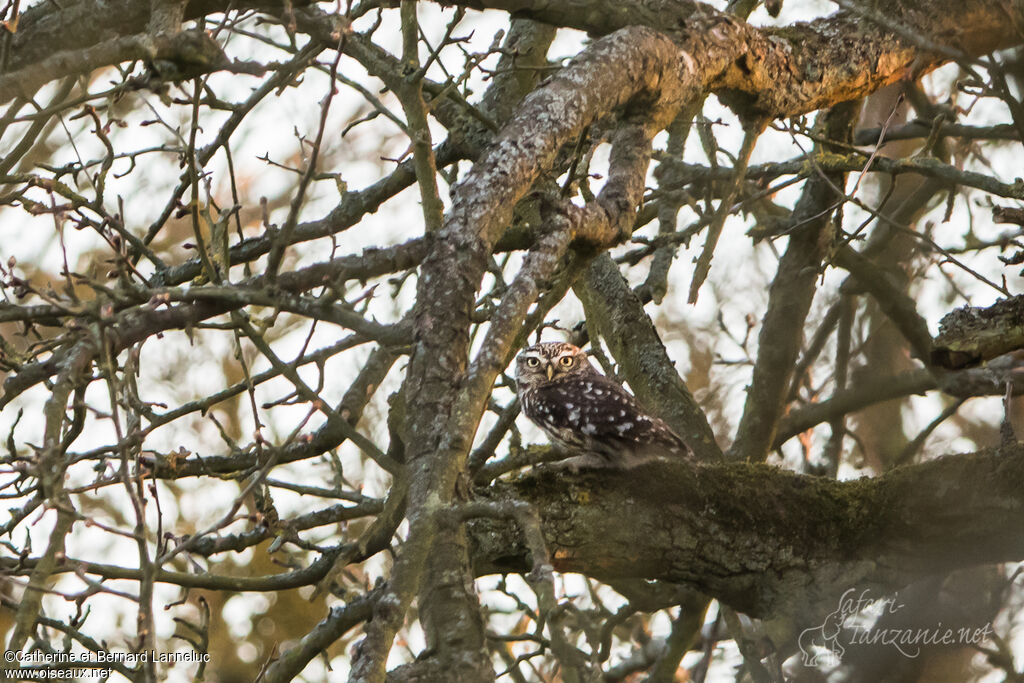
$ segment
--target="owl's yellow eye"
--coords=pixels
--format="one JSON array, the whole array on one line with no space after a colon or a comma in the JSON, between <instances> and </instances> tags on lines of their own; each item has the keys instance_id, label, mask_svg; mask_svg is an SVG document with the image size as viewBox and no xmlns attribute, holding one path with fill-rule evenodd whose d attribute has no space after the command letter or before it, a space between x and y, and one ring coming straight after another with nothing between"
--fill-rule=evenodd
<instances>
[{"instance_id":1,"label":"owl's yellow eye","mask_svg":"<svg viewBox=\"0 0 1024 683\"><path fill-rule=\"evenodd\" d=\"M540 365L540 360L535 357L528 357L526 360L526 365L529 367L536 367Z\"/></svg>"},{"instance_id":2,"label":"owl's yellow eye","mask_svg":"<svg viewBox=\"0 0 1024 683\"><path fill-rule=\"evenodd\" d=\"M563 366L568 367L573 366L574 358L570 356L564 356L559 359L559 363Z\"/></svg>"}]
</instances>

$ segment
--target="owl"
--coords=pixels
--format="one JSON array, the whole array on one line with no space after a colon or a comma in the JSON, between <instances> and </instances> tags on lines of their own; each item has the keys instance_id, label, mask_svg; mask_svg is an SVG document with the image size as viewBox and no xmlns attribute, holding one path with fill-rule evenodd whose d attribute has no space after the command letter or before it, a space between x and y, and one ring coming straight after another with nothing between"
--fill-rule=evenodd
<instances>
[{"instance_id":1,"label":"owl","mask_svg":"<svg viewBox=\"0 0 1024 683\"><path fill-rule=\"evenodd\" d=\"M692 453L688 446L661 420L646 413L633 396L615 381L603 375L592 366L584 352L573 344L546 341L527 348L516 359L516 385L524 414L547 434L553 443L575 453L598 456L610 464L626 465L661 456L690 457Z\"/></svg>"}]
</instances>

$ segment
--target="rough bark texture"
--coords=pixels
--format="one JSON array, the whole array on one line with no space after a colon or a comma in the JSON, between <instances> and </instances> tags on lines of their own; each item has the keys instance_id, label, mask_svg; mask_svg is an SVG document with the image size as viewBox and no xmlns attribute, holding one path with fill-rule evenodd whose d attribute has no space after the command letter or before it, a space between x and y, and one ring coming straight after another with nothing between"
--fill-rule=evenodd
<instances>
[{"instance_id":1,"label":"rough bark texture","mask_svg":"<svg viewBox=\"0 0 1024 683\"><path fill-rule=\"evenodd\" d=\"M410 540L396 565L395 578L378 604L353 675L358 680L382 680L386 654L418 585L435 536L438 512L451 501L495 377L507 365L509 352L538 289L537 282L550 276L573 237L595 245L609 245L620 239L641 196L651 137L671 119L684 97L698 93L704 83L687 76L683 60L669 41L648 29L626 29L594 45L586 59L579 59L529 96L468 177L454 192L453 205L440 232L428 234L428 254L420 268L415 315L415 341L405 384L405 404L418 406L406 425L411 485L409 495ZM636 123L618 134L613 145L609 181L595 202L581 210L571 210L533 250L494 319L479 357L467 368L470 321L475 295L494 245L512 216L512 210L565 143L579 136L584 127L600 115L631 104L637 108Z\"/></svg>"},{"instance_id":2,"label":"rough bark texture","mask_svg":"<svg viewBox=\"0 0 1024 683\"><path fill-rule=\"evenodd\" d=\"M1020 561L1024 556L1024 540L1017 531L1024 522L1024 497L1017 483L1024 474L1024 446L949 456L922 465L900 468L877 478L843 482L799 475L762 465L703 465L695 468L671 463L654 463L618 473L596 470L573 473L552 466L491 487L485 496L524 500L537 507L555 568L605 579L640 578L689 584L752 616L799 616L801 610L819 601L835 605L834 597L853 586L872 586L884 594L926 576L988 563ZM529 570L528 554L514 525L481 520L471 523L477 574Z\"/></svg>"},{"instance_id":3,"label":"rough bark texture","mask_svg":"<svg viewBox=\"0 0 1024 683\"><path fill-rule=\"evenodd\" d=\"M628 26L648 26L658 29L677 43L690 71L698 71L723 99L747 115L791 116L862 97L890 83L924 73L949 60L953 54L981 55L1014 43L1023 14L1019 2L932 0L926 3L888 1L871 16L885 17L884 27L854 12L842 11L826 19L782 29L756 29L731 16L695 2L669 0L623 3L607 0L600 2L535 3L528 0L500 0L492 2L440 3L482 9L500 9L540 21L605 35ZM149 20L148 3L119 0L103 3L79 2L57 12L42 4L25 13L11 52L7 73L31 68L53 57L53 44L67 51L85 48L103 41L144 32ZM220 0L188 2L186 19L226 10L230 3ZM289 10L292 3L252 2L244 7ZM730 59L723 63L712 57L713 52L728 52ZM64 73L74 73L82 64L67 62ZM117 62L124 56L111 54Z\"/></svg>"},{"instance_id":4,"label":"rough bark texture","mask_svg":"<svg viewBox=\"0 0 1024 683\"><path fill-rule=\"evenodd\" d=\"M1018 2L939 0L921 3L893 1L875 5L873 16L885 18L882 25L851 11L841 11L828 18L784 28L759 30L697 2L668 0L622 3L613 0L548 3L540 4L526 0L485 1L457 3L468 7L502 9L542 21L603 35L626 26L645 25L659 29L688 50L686 43L697 33L707 36L708 43L734 52L727 69L716 73L712 87L729 104L750 115L789 116L812 111L840 102L858 99L890 83L924 73L949 60L952 54L978 55L1016 43L1022 8ZM695 66L704 72L709 68L701 52L689 52Z\"/></svg>"},{"instance_id":5,"label":"rough bark texture","mask_svg":"<svg viewBox=\"0 0 1024 683\"><path fill-rule=\"evenodd\" d=\"M527 335L562 294L549 285L557 275L573 285L566 259L594 260L576 286L592 321L638 395L690 439L699 458L710 463L722 457L706 418L673 367L652 323L606 250L629 238L644 194L653 138L713 91L750 124L829 108L846 129L848 103L891 83L914 78L962 55L976 57L1019 42L1024 3L1000 1L877 2L866 14L846 10L807 24L767 30L690 0L469 1L438 4L507 11L521 18L507 46L540 68L553 33L527 21L579 28L597 37L573 61L542 82L501 73L473 122L448 86L410 78L416 64L415 2L402 3L407 52L402 64L353 30L347 17L326 14L310 3L201 1L185 6L185 19L231 10L263 9L310 37L310 50L295 57L300 66L333 45L399 94L419 136L411 140L413 158L374 186L348 194L325 219L241 240L223 254L225 267L271 254L273 271L222 287L196 281L216 274L198 259L171 267L151 257L152 279L111 299L109 314L55 306L0 306L0 322L66 323L66 336L22 365L4 382L0 408L54 377L38 499L71 507L57 480L67 464L70 397L104 373L112 383L119 367L100 368L79 319L102 331L102 350L115 355L137 343L251 306L271 307L351 329L350 345L373 339L379 346L335 415L304 392L293 370L296 394L331 418L307 439L182 460L141 454L141 443L126 438L110 451L139 448L137 476L165 478L246 472L324 454L348 438L375 457L397 482L386 502L365 508L379 515L365 537L325 550L300 570L243 580L153 567L147 581L223 590L282 590L330 578L339 558L355 563L387 548L404 515L409 527L387 581L327 620L269 670L270 680L288 680L326 643L364 622L366 638L353 657L353 681L382 682L393 642L417 598L429 648L422 660L392 674L422 680L491 678L483 620L472 582L474 574L529 571L540 585L552 568L612 581L641 579L686 584L753 616L799 624L852 585L893 590L935 572L1024 558L1023 448L953 456L852 483L807 477L756 464L649 463L626 471L540 469L475 493L499 504L465 527L451 521L469 497L465 464L497 379ZM831 399L784 415L809 310L834 237L829 220L847 172L865 168L864 156L822 157L789 221L788 243L771 288L746 407L732 452L744 460L763 461L770 448L824 420L833 421L878 399L934 389L971 396L1003 390L999 382L975 373L912 372L884 386L841 383ZM0 102L19 98L10 116L51 79L75 77L132 59L190 61L181 35L150 35L149 2L83 0L56 7L42 2L23 14L17 33L1 37ZM405 244L278 274L282 254L289 244L341 232L418 180L427 231ZM45 583L55 573L74 570L142 582L143 569L74 562L63 555L72 520L64 515L43 558L8 558L3 569L31 575L31 588L19 614L13 645L22 646L36 627ZM350 304L311 297L313 288L417 269L416 304L402 321L383 326L354 313ZM1020 313L1008 303L979 316L984 333L947 324L940 341L949 349L930 361L955 368L1020 347ZM909 296L873 273L865 255L845 245L834 260L864 284L924 362L928 357L927 329ZM613 145L606 182L598 196L575 203L548 190L568 166L567 153L595 125ZM353 429L368 399L395 362L397 346L410 352L391 427L393 462ZM1004 183L927 158L900 161L872 158L875 171L916 173L1010 197L1024 197L1021 183ZM733 210L714 185L799 173L801 161L744 170L676 166L678 183L698 174L727 213ZM500 249L527 249L522 266L487 310L479 302L481 283ZM179 193L143 240L132 234L126 249L136 264L192 184L194 209L199 185L184 173ZM476 162L452 191L451 207L441 222L436 170L464 159ZM264 530L243 538L185 540L195 552L251 547L270 535ZM537 223L514 234L517 207L534 193L542 195ZM552 649L563 648L566 679L589 677L553 628ZM544 543L530 543L522 500L538 513ZM195 73L233 67L225 55L203 52ZM452 135L432 149L427 109ZM680 641L688 644L699 619L681 614ZM295 77L285 70L254 94L267 95ZM197 151L188 153L206 165L221 144ZM5 182L37 187L38 178L3 176ZM325 517L345 522L346 508Z\"/></svg>"},{"instance_id":6,"label":"rough bark texture","mask_svg":"<svg viewBox=\"0 0 1024 683\"><path fill-rule=\"evenodd\" d=\"M1024 348L1024 297L1016 296L998 302L988 308L973 308L968 306L955 310L941 319L939 333L933 342L932 359L939 366L950 369L959 369L990 360L1009 352Z\"/></svg>"}]
</instances>

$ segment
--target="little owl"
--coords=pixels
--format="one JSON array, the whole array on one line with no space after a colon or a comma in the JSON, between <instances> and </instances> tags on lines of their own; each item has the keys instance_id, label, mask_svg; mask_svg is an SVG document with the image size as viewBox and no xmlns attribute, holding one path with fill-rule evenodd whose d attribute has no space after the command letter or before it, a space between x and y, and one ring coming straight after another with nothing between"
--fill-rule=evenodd
<instances>
[{"instance_id":1,"label":"little owl","mask_svg":"<svg viewBox=\"0 0 1024 683\"><path fill-rule=\"evenodd\" d=\"M574 345L558 342L544 342L527 348L517 357L516 368L517 389L524 414L547 434L553 443L575 453L593 454L615 464L633 464L658 456L691 456L691 450L663 421L646 413L633 396L616 382L598 372L590 363L585 353Z\"/></svg>"}]
</instances>

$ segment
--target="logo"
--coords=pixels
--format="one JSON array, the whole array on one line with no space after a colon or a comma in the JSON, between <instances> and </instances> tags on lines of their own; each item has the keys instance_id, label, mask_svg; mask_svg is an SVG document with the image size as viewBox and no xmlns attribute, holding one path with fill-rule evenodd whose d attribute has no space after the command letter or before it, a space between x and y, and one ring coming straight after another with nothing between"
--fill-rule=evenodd
<instances>
[{"instance_id":1,"label":"logo","mask_svg":"<svg viewBox=\"0 0 1024 683\"><path fill-rule=\"evenodd\" d=\"M820 625L803 630L798 639L803 666L831 668L839 665L845 652L843 644L870 645L894 648L900 655L910 658L917 658L925 646L945 646L978 645L992 637L994 633L992 626L954 628L938 622L935 626L900 628L878 627L879 618L887 614L894 614L905 606L898 601L898 594L885 598L871 598L869 589L856 594L856 589L849 589L840 597L837 608L826 616Z\"/></svg>"}]
</instances>

